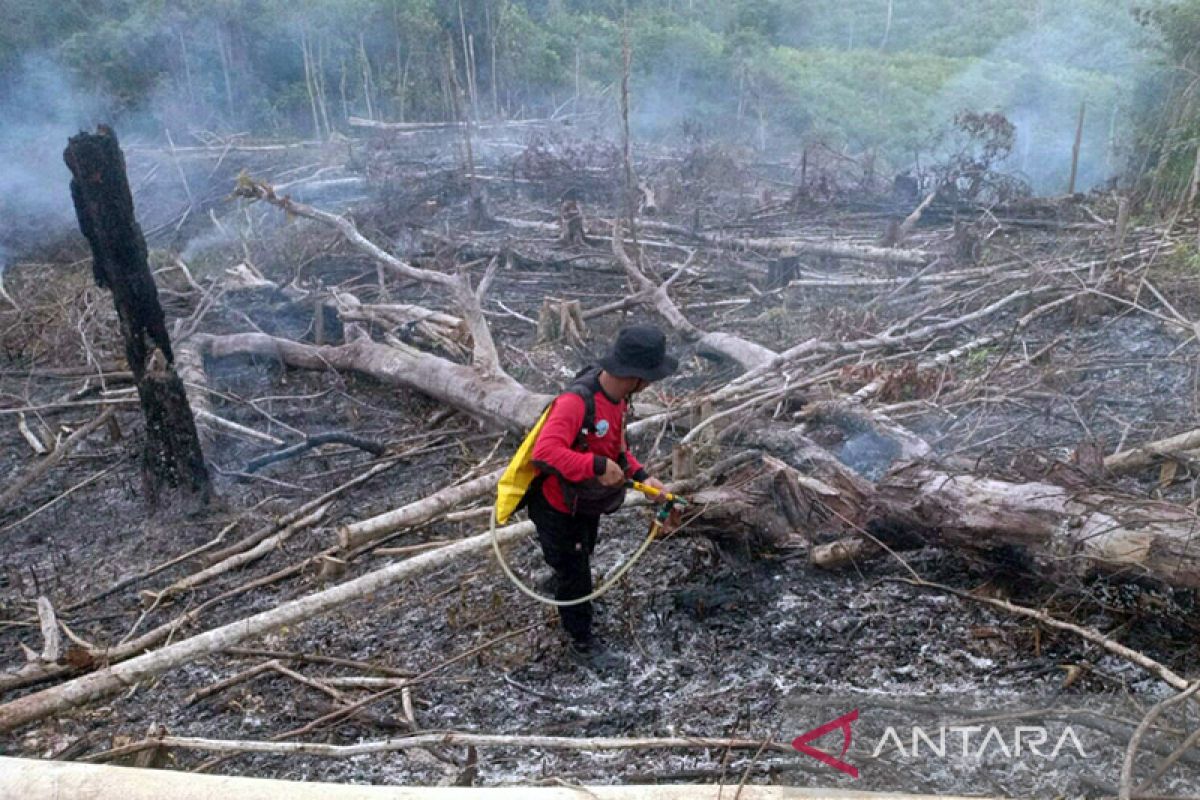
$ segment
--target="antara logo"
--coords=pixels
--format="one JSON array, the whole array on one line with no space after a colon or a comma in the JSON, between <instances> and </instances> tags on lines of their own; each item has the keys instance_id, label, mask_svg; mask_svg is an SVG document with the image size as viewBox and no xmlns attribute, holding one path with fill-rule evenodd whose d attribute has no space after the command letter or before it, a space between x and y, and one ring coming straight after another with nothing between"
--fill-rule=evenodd
<instances>
[{"instance_id":1,"label":"antara logo","mask_svg":"<svg viewBox=\"0 0 1200 800\"><path fill-rule=\"evenodd\" d=\"M859 773L857 768L841 760L849 750L852 740L852 734L851 723L857 720L859 715L859 710L855 709L848 713L796 737L792 742L793 748L853 777L858 779ZM808 743L819 738L836 729L841 729L843 736L843 744L841 752L837 758L825 752L812 747Z\"/></svg>"},{"instance_id":2,"label":"antara logo","mask_svg":"<svg viewBox=\"0 0 1200 800\"><path fill-rule=\"evenodd\" d=\"M872 752L873 760L889 749L907 759L920 757L925 754L936 757L982 760L985 756L1000 754L1010 760L1030 754L1042 759L1055 759L1062 750L1070 749L1086 760L1088 755L1072 727L1068 724L1056 737L1044 726L1017 726L1009 738L996 726L951 725L933 729L933 733L919 726L912 726L905 737L893 726L887 727ZM852 724L859 719L859 708L802 734L791 741L794 749L855 778L859 777L859 769L844 760L852 742ZM809 744L836 730L840 730L843 738L841 751L836 757ZM911 738L911 746L906 748L905 740ZM953 746L956 737L960 746Z\"/></svg>"}]
</instances>

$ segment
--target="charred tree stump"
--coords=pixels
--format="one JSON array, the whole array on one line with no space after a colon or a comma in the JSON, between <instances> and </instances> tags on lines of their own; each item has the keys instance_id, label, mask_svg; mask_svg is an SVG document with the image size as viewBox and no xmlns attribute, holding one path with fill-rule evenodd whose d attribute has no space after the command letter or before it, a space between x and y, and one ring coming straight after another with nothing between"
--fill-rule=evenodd
<instances>
[{"instance_id":1,"label":"charred tree stump","mask_svg":"<svg viewBox=\"0 0 1200 800\"><path fill-rule=\"evenodd\" d=\"M799 276L800 260L798 256L784 256L771 260L768 264L767 289L773 289L783 287Z\"/></svg>"},{"instance_id":2,"label":"charred tree stump","mask_svg":"<svg viewBox=\"0 0 1200 800\"><path fill-rule=\"evenodd\" d=\"M581 344L586 336L586 327L582 314L582 307L580 301L551 298L544 298L537 322L537 343L542 343L566 340Z\"/></svg>"},{"instance_id":3,"label":"charred tree stump","mask_svg":"<svg viewBox=\"0 0 1200 800\"><path fill-rule=\"evenodd\" d=\"M813 541L830 536L844 536L860 517L867 500L862 480L847 480L836 471L818 470L819 475L806 474L770 455L747 450L711 468L701 478L686 482L704 486L689 497L699 512L687 525L689 532L706 536L721 546L747 555L777 548L801 541Z\"/></svg>"},{"instance_id":4,"label":"charred tree stump","mask_svg":"<svg viewBox=\"0 0 1200 800\"><path fill-rule=\"evenodd\" d=\"M972 226L956 220L952 241L953 250L956 260L965 264L977 264L981 259L983 242Z\"/></svg>"},{"instance_id":5,"label":"charred tree stump","mask_svg":"<svg viewBox=\"0 0 1200 800\"><path fill-rule=\"evenodd\" d=\"M71 192L80 228L91 247L96 285L111 290L120 322L127 361L135 379L146 424L142 479L151 501L156 503L163 487L177 488L207 501L210 490L210 481L184 385L173 368L174 357L155 284L149 269L144 237L136 220L124 159L115 133L106 126L99 126L95 134L81 133L71 138L63 157L72 174Z\"/></svg>"},{"instance_id":6,"label":"charred tree stump","mask_svg":"<svg viewBox=\"0 0 1200 800\"><path fill-rule=\"evenodd\" d=\"M584 247L590 244L586 234L582 210L577 200L572 196L568 196L562 203L560 207L560 230L559 245L566 247Z\"/></svg>"}]
</instances>

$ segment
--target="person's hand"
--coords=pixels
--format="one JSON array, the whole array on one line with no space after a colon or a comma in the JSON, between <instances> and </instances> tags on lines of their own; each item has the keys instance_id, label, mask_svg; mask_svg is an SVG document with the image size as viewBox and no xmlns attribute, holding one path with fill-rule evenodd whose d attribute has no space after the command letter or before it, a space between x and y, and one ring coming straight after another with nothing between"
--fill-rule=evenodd
<instances>
[{"instance_id":1,"label":"person's hand","mask_svg":"<svg viewBox=\"0 0 1200 800\"><path fill-rule=\"evenodd\" d=\"M661 481L656 478L651 477L644 480L645 485L654 489L657 489L659 493L651 496L651 499L657 504L663 504L667 502L667 491L665 486Z\"/></svg>"},{"instance_id":2,"label":"person's hand","mask_svg":"<svg viewBox=\"0 0 1200 800\"><path fill-rule=\"evenodd\" d=\"M615 487L623 485L625 480L624 472L618 464L611 459L605 459L605 472L597 477L601 484L608 487Z\"/></svg>"}]
</instances>

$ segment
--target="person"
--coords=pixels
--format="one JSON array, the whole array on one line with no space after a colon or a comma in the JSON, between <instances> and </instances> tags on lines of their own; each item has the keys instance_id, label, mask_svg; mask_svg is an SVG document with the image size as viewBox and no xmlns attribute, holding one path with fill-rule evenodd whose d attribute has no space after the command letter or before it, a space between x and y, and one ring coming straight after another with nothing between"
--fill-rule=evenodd
<instances>
[{"instance_id":1,"label":"person","mask_svg":"<svg viewBox=\"0 0 1200 800\"><path fill-rule=\"evenodd\" d=\"M623 504L626 479L632 478L662 491L664 484L650 475L626 446L624 419L631 396L675 371L679 361L666 353L666 336L656 326L634 325L621 329L610 352L555 400L533 447L532 461L540 473L529 493L528 513L536 528L544 559L553 571L554 598L561 601L581 598L593 592L590 558L595 548L601 515L616 511ZM604 668L619 660L592 634L593 610L591 602L558 607L562 626L570 638L570 651L577 660ZM583 398L590 398L593 419L586 426L589 402Z\"/></svg>"}]
</instances>

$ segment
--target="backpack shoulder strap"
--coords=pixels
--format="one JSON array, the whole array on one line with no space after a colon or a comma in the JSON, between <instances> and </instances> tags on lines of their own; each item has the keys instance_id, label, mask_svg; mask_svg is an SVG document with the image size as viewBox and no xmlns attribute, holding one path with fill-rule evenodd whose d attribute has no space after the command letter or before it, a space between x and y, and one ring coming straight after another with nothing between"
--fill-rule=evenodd
<instances>
[{"instance_id":1,"label":"backpack shoulder strap","mask_svg":"<svg viewBox=\"0 0 1200 800\"><path fill-rule=\"evenodd\" d=\"M590 367L577 374L573 382L565 391L577 395L583 400L585 409L583 421L575 442L576 447L586 450L586 436L595 430L595 393L601 389L598 382L599 368Z\"/></svg>"},{"instance_id":2,"label":"backpack shoulder strap","mask_svg":"<svg viewBox=\"0 0 1200 800\"><path fill-rule=\"evenodd\" d=\"M599 380L600 368L593 366L581 371L572 383L565 391L580 396L584 403L585 409L583 422L575 441L573 449L583 452L587 450L587 435L595 432L595 395L602 390ZM628 468L628 462L627 454L623 448L616 460L623 470Z\"/></svg>"}]
</instances>

